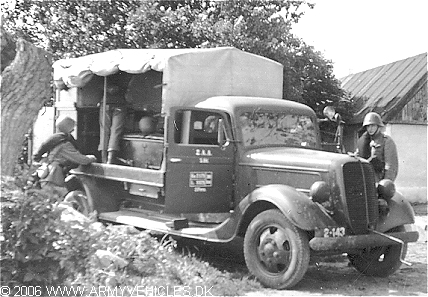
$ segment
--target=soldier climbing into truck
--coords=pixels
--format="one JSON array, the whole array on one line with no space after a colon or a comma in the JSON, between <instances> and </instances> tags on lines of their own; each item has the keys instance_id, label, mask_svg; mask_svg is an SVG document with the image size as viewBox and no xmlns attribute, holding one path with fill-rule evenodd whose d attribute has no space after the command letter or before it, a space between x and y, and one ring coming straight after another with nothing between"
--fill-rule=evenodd
<instances>
[{"instance_id":1,"label":"soldier climbing into truck","mask_svg":"<svg viewBox=\"0 0 428 297\"><path fill-rule=\"evenodd\" d=\"M40 162L44 159L45 160L35 173L34 177L41 187L47 187L54 188L64 196L67 192L65 188L65 179L70 169L77 167L79 165L86 165L98 161L94 155L84 155L79 152L76 141L71 134L75 127L75 121L67 116L60 116L56 121L56 127L58 132L52 135L45 141L42 144L33 157L33 162Z\"/></svg>"},{"instance_id":2,"label":"soldier climbing into truck","mask_svg":"<svg viewBox=\"0 0 428 297\"><path fill-rule=\"evenodd\" d=\"M99 115L97 103L107 77L117 78L131 75L125 95L129 109L118 155L123 164L96 163L71 170L75 182L69 188L68 198L83 214L96 213L98 219L104 223L125 224L174 236L227 244L237 237L243 237L243 252L248 269L265 286L280 289L292 288L302 279L308 268L310 256L347 253L352 266L366 275L387 276L397 271L405 260L407 243L417 241L418 233L409 229L414 220L412 207L387 179L376 183L374 170L368 161L356 156L323 151L317 117L314 111L305 105L283 99L283 66L275 61L230 47L206 49L124 49L54 62L54 75L58 85L66 85L68 89L57 90L58 114L74 110L77 122L77 140L88 154L96 154L101 132L95 120ZM157 115L164 134L142 133L139 127L140 116L147 112Z\"/></svg>"}]
</instances>

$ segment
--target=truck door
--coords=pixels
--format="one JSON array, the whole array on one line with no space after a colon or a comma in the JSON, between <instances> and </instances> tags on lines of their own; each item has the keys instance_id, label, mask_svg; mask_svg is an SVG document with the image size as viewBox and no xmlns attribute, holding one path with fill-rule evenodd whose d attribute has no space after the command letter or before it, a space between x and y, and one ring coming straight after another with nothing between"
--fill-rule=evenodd
<instances>
[{"instance_id":1,"label":"truck door","mask_svg":"<svg viewBox=\"0 0 428 297\"><path fill-rule=\"evenodd\" d=\"M226 114L218 111L210 111L193 108L191 109L174 109L169 117L168 128L168 142L165 185L165 211L169 213L202 213L229 212L231 205L233 192L234 145L225 141L221 143L224 135L231 135L229 123Z\"/></svg>"}]
</instances>

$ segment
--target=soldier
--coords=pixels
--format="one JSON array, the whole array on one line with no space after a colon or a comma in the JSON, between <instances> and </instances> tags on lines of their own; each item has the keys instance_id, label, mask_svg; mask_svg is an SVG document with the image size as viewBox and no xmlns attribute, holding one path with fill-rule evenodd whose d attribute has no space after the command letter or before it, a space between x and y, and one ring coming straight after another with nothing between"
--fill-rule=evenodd
<instances>
[{"instance_id":1,"label":"soldier","mask_svg":"<svg viewBox=\"0 0 428 297\"><path fill-rule=\"evenodd\" d=\"M125 88L112 84L107 87L106 109L105 112L105 118L103 118L103 106L100 102L100 116L99 120L100 128L100 141L98 150L101 152L107 150L107 164L117 164L117 154L120 148L120 138L125 128L126 116L126 111Z\"/></svg>"},{"instance_id":2,"label":"soldier","mask_svg":"<svg viewBox=\"0 0 428 297\"><path fill-rule=\"evenodd\" d=\"M372 164L376 174L376 181L380 181L382 179L389 179L393 181L396 179L398 172L398 159L396 146L391 137L381 132L384 125L378 113L370 112L364 117L363 126L366 130L358 140L357 145L357 154L361 157L367 159Z\"/></svg>"},{"instance_id":3,"label":"soldier","mask_svg":"<svg viewBox=\"0 0 428 297\"><path fill-rule=\"evenodd\" d=\"M73 168L79 165L85 165L97 161L96 157L92 155L84 155L79 152L76 145L76 141L71 134L75 126L75 121L71 118L67 116L60 116L56 122L56 127L59 132L54 134L45 141L40 147L38 151L34 154L33 159L36 162L40 162L44 154L48 153L47 160L48 165L46 171L39 176L42 187L48 186L50 187L54 187L63 194L65 194L65 181L65 176L71 168Z\"/></svg>"},{"instance_id":4,"label":"soldier","mask_svg":"<svg viewBox=\"0 0 428 297\"><path fill-rule=\"evenodd\" d=\"M335 108L332 106L327 106L323 109L323 113L326 118L324 119L320 119L319 122L323 122L328 121L335 123L336 127L336 131L334 141L335 144L336 142L336 147L337 151L341 153L346 153L345 149L343 145L343 127L345 123L342 119L341 115L340 114L336 112Z\"/></svg>"}]
</instances>

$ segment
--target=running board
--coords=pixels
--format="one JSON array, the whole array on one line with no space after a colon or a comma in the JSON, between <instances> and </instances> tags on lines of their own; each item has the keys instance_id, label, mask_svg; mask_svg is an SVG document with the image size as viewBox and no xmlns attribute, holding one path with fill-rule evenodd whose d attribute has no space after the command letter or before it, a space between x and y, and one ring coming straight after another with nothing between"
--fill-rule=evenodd
<instances>
[{"instance_id":1,"label":"running board","mask_svg":"<svg viewBox=\"0 0 428 297\"><path fill-rule=\"evenodd\" d=\"M178 216L170 216L157 214L153 213L154 216L130 210L119 210L121 211L101 213L99 216L99 220L134 226L134 227L178 236L183 237L216 242L224 242L224 240L219 239L216 233L216 229L222 224L204 224L189 222L187 224L183 224L183 218ZM176 227L185 227L179 229Z\"/></svg>"}]
</instances>

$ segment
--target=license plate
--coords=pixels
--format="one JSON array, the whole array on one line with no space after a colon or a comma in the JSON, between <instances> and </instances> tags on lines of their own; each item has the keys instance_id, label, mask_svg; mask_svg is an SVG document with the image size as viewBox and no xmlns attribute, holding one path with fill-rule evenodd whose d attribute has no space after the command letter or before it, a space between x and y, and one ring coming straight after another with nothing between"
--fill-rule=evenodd
<instances>
[{"instance_id":1,"label":"license plate","mask_svg":"<svg viewBox=\"0 0 428 297\"><path fill-rule=\"evenodd\" d=\"M327 238L334 237L344 237L346 234L346 228L344 227L327 227L323 229L323 237L329 237Z\"/></svg>"}]
</instances>

